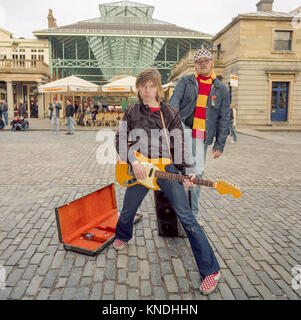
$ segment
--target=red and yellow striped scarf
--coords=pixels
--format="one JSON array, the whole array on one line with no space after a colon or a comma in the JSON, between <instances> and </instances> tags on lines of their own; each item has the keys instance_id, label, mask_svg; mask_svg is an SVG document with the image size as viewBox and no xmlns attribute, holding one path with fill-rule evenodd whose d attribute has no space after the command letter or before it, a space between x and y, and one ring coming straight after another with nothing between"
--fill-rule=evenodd
<instances>
[{"instance_id":1,"label":"red and yellow striped scarf","mask_svg":"<svg viewBox=\"0 0 301 320\"><path fill-rule=\"evenodd\" d=\"M192 130L192 137L196 139L204 140L205 142L206 119L206 108L208 97L210 93L213 81L216 77L216 76L213 70L210 77L203 77L197 74L195 74L197 80L199 85L199 89L197 101L195 111L193 126Z\"/></svg>"}]
</instances>

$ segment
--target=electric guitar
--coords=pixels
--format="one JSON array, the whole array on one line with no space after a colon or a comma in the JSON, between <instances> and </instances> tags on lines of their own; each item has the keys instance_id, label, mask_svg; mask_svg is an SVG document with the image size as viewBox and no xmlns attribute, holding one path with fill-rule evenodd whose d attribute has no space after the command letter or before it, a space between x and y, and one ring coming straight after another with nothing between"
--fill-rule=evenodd
<instances>
[{"instance_id":1,"label":"electric guitar","mask_svg":"<svg viewBox=\"0 0 301 320\"><path fill-rule=\"evenodd\" d=\"M117 182L121 185L125 187L129 187L138 184L140 184L152 190L159 190L160 188L157 184L157 180L158 178L183 182L187 176L166 172L165 169L166 166L172 163L170 159L164 158L149 159L138 152L134 151L136 157L139 163L145 168L146 172L146 177L143 179L137 179L132 171L131 166L127 163L120 160L117 162L116 169L116 176ZM232 194L236 198L241 198L241 192L238 187L232 185L221 181L214 182L197 178L195 178L192 182L196 184L217 189L220 194Z\"/></svg>"}]
</instances>

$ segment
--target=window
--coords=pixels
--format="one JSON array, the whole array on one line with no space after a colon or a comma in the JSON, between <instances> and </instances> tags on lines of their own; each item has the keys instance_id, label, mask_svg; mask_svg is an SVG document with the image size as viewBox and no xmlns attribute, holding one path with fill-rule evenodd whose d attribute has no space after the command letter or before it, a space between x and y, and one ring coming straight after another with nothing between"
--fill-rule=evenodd
<instances>
[{"instance_id":1,"label":"window","mask_svg":"<svg viewBox=\"0 0 301 320\"><path fill-rule=\"evenodd\" d=\"M217 60L220 60L221 50L221 44L218 44L217 47Z\"/></svg>"},{"instance_id":2,"label":"window","mask_svg":"<svg viewBox=\"0 0 301 320\"><path fill-rule=\"evenodd\" d=\"M25 55L19 54L21 55L15 54L13 54L12 57L13 60L25 60Z\"/></svg>"},{"instance_id":3,"label":"window","mask_svg":"<svg viewBox=\"0 0 301 320\"><path fill-rule=\"evenodd\" d=\"M42 55L38 55L38 60L43 61L44 61L44 56Z\"/></svg>"},{"instance_id":4,"label":"window","mask_svg":"<svg viewBox=\"0 0 301 320\"><path fill-rule=\"evenodd\" d=\"M275 31L274 46L274 50L284 50L288 51L292 50L292 31Z\"/></svg>"}]
</instances>

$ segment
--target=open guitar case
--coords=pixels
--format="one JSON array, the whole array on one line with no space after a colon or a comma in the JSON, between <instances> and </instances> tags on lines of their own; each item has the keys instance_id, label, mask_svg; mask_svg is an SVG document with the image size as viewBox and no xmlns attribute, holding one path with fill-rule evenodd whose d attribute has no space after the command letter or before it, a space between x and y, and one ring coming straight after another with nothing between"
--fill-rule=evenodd
<instances>
[{"instance_id":1,"label":"open guitar case","mask_svg":"<svg viewBox=\"0 0 301 320\"><path fill-rule=\"evenodd\" d=\"M116 200L114 184L111 184L85 196L55 209L56 218L58 229L59 240L63 245L65 249L92 256L96 255L111 243L112 243L115 237L116 227L119 218ZM91 233L97 237L97 241L93 240L88 240L82 236L86 233ZM136 223L142 218L142 214L137 214L133 222Z\"/></svg>"}]
</instances>

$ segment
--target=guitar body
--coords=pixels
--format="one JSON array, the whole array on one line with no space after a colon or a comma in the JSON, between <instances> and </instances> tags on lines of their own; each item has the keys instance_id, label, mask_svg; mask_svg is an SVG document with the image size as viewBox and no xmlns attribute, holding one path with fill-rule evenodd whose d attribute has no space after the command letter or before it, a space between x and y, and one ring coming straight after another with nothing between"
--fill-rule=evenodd
<instances>
[{"instance_id":1,"label":"guitar body","mask_svg":"<svg viewBox=\"0 0 301 320\"><path fill-rule=\"evenodd\" d=\"M147 174L146 178L142 180L137 180L132 172L129 172L130 166L129 164L120 160L117 162L116 169L116 176L117 182L121 185L125 187L129 187L138 184L140 184L152 190L158 190L160 189L157 183L157 179L159 179L155 177L155 171L165 171L165 167L171 163L171 159L162 158L150 159L144 156L136 151L135 154L136 158L145 169Z\"/></svg>"}]
</instances>

